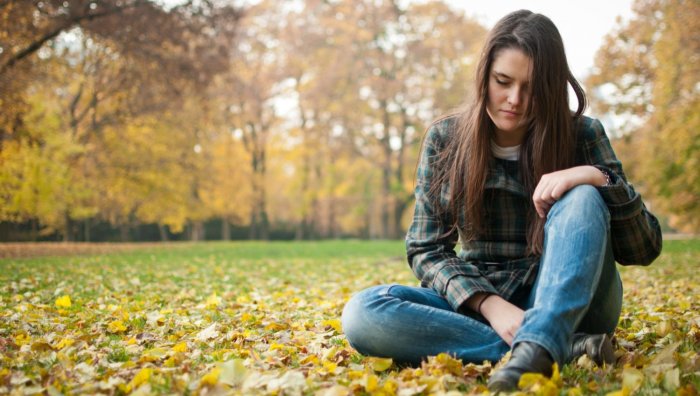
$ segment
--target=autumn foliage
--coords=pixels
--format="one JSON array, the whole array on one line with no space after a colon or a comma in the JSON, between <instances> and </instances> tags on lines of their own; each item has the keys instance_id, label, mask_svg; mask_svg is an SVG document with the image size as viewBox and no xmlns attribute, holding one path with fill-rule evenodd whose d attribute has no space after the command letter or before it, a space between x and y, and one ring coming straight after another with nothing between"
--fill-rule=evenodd
<instances>
[{"instance_id":1,"label":"autumn foliage","mask_svg":"<svg viewBox=\"0 0 700 396\"><path fill-rule=\"evenodd\" d=\"M619 125L615 146L634 182L639 184L656 212L666 216L671 226L679 230L694 233L700 232L700 6L697 1L669 0L639 0L634 3L634 18L621 22L615 30L609 34L606 41L597 54L595 71L587 82L594 95L594 108L597 112L614 118Z\"/></svg>"},{"instance_id":2,"label":"autumn foliage","mask_svg":"<svg viewBox=\"0 0 700 396\"><path fill-rule=\"evenodd\" d=\"M67 240L89 240L94 224L110 223L128 240L130 228L138 224L157 224L163 238L186 230L191 239L204 239L204 222L220 219L223 239L230 237L232 226L248 228L250 238L267 239L273 229L286 229L298 238L345 236L399 237L411 204L414 165L422 132L434 117L457 106L469 95L472 70L485 28L439 1L407 4L388 1L330 2L313 0L283 3L265 0L243 8L223 7L217 2L186 2L172 9L144 0L108 2L77 0L33 2L12 1L0 7L0 71L4 117L0 121L0 220L33 224L35 237L57 232Z\"/></svg>"},{"instance_id":3,"label":"autumn foliage","mask_svg":"<svg viewBox=\"0 0 700 396\"><path fill-rule=\"evenodd\" d=\"M295 2L261 1L233 6L225 2L177 2L169 6L149 0L48 0L40 1L4 1L0 6L0 187L0 222L28 225L24 240L59 235L65 240L92 240L105 224L121 232L112 238L131 239L138 224L157 227L161 240L185 233L192 240L206 239L206 223L221 223L220 238L231 239L234 227L253 239L269 239L275 232L300 239L347 236L396 238L403 235L412 202L413 174L423 130L436 117L457 107L471 95L472 70L487 29L439 0L423 2L306 0ZM698 101L700 8L696 1L637 0L633 19L620 22L597 54L596 67L587 82L594 115L603 116L628 173L656 214L675 229L692 232L700 230L699 114Z\"/></svg>"}]
</instances>

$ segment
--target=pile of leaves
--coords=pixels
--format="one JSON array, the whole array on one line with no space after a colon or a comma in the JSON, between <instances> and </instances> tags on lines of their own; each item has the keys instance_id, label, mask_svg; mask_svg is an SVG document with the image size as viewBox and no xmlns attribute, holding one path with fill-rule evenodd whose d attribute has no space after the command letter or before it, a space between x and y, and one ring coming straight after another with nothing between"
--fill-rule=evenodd
<instances>
[{"instance_id":1,"label":"pile of leaves","mask_svg":"<svg viewBox=\"0 0 700 396\"><path fill-rule=\"evenodd\" d=\"M188 254L166 254L160 249L151 252L0 261L0 394L150 394L154 393L209 394L343 395L352 394L391 395L486 393L485 383L494 367L490 363L466 365L445 354L430 358L419 367L399 367L389 359L364 357L352 349L343 335L340 321L341 309L354 292L379 283L417 284L404 261L393 249L383 254L324 256L292 254L287 257L240 257L233 245L219 244L215 249L190 246ZM529 374L521 382L523 392L546 395L567 394L663 394L696 395L700 386L700 309L698 277L694 272L700 257L700 249L666 254L650 268L626 267L621 270L626 289L623 316L616 335L617 365L597 368L586 356L561 368L551 379Z\"/></svg>"}]
</instances>

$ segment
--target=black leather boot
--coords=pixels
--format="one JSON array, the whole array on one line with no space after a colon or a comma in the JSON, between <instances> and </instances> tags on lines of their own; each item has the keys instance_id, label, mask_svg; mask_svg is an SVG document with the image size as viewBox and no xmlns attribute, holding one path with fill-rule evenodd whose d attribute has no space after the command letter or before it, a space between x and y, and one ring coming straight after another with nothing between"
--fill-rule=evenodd
<instances>
[{"instance_id":1,"label":"black leather boot","mask_svg":"<svg viewBox=\"0 0 700 396\"><path fill-rule=\"evenodd\" d=\"M537 344L530 342L520 342L515 347L512 352L510 360L499 370L492 375L488 382L488 387L491 392L511 392L517 390L520 377L525 373L540 373L548 377L552 375L553 360L547 351Z\"/></svg>"},{"instance_id":2,"label":"black leather boot","mask_svg":"<svg viewBox=\"0 0 700 396\"><path fill-rule=\"evenodd\" d=\"M580 356L587 354L589 358L599 366L603 366L603 363L611 364L615 363L616 360L611 339L607 334L592 334L576 333L573 340L571 361L576 361Z\"/></svg>"}]
</instances>

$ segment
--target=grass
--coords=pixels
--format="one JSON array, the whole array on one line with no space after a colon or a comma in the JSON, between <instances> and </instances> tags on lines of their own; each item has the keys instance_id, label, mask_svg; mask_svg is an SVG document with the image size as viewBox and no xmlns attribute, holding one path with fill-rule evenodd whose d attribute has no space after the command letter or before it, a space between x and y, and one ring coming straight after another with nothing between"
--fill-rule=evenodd
<instances>
[{"instance_id":1,"label":"grass","mask_svg":"<svg viewBox=\"0 0 700 396\"><path fill-rule=\"evenodd\" d=\"M418 284L405 261L403 241L327 241L319 242L250 242L175 244L95 255L85 254L0 260L0 393L206 393L213 392L298 394L424 394L457 391L480 394L492 365L464 365L446 355L432 358L420 368L399 368L384 361L361 356L348 346L338 322L343 305L354 292L375 284L389 283ZM650 394L696 394L700 387L700 310L697 269L700 262L700 240L666 241L663 255L649 267L619 267L625 284L625 300L620 325L616 334L618 363L615 367L597 368L584 359L563 368L561 382L537 379L528 392L556 392L606 395L611 392ZM69 296L69 304L57 303L62 296Z\"/></svg>"}]
</instances>

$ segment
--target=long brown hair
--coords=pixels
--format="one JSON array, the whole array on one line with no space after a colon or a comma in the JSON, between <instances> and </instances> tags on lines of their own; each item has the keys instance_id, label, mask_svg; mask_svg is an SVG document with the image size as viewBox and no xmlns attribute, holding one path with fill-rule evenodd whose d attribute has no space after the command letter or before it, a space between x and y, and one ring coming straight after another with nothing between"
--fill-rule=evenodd
<instances>
[{"instance_id":1,"label":"long brown hair","mask_svg":"<svg viewBox=\"0 0 700 396\"><path fill-rule=\"evenodd\" d=\"M475 81L475 95L473 101L458 115L455 130L447 145L438 158L437 174L430 189L430 194L440 214L447 210L454 214L450 230L454 232L459 225L459 213L464 210L466 221L463 238L474 240L484 229L484 197L489 165L493 159L490 146L495 127L486 111L489 81L492 64L499 51L510 48L521 50L532 60L531 97L525 117L530 120L528 131L520 149L519 164L525 190L531 197L538 182L544 174L571 167L574 162L576 138L573 124L585 110L586 102L584 91L573 76L568 66L561 36L552 21L545 16L524 9L507 15L499 21L489 33L478 64ZM529 254L540 255L543 248L543 232L545 219L538 218L531 198L529 200L527 240ZM441 209L439 193L443 183L449 183L451 192L449 206ZM578 109L572 115L569 105L567 84L571 85L578 102Z\"/></svg>"}]
</instances>

